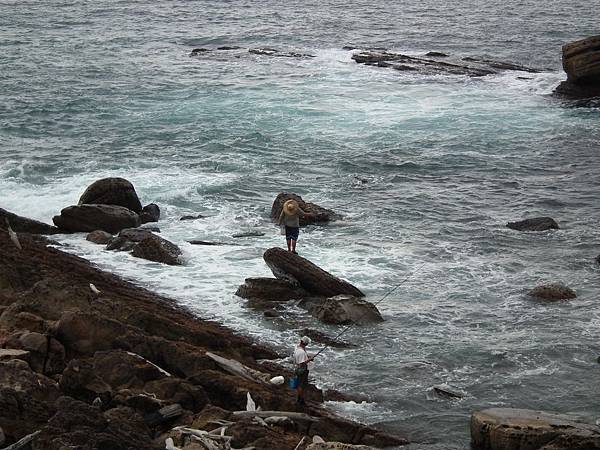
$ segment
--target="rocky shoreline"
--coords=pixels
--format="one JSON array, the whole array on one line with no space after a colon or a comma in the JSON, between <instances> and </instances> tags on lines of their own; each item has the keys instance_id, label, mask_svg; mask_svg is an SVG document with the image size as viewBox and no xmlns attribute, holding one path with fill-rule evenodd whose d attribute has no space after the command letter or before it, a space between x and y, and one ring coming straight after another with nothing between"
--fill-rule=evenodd
<instances>
[{"instance_id":1,"label":"rocky shoreline","mask_svg":"<svg viewBox=\"0 0 600 450\"><path fill-rule=\"evenodd\" d=\"M209 440L218 448L293 449L298 448L350 448L311 443L312 436L317 435L327 441L367 445L379 448L407 444L407 439L337 417L320 405L327 398L347 399L341 394L322 392L312 385L308 393L309 406L298 411L288 385L273 385L267 380L276 375L290 376L289 371L270 360L283 356L215 323L201 320L171 300L135 286L115 276L93 267L88 261L61 251L46 237L18 232L19 249L11 238L5 225L0 225L0 394L0 421L4 445L13 444L22 439L31 439L23 448L44 449L72 448L151 449L164 448L168 438L176 448L201 448L199 439ZM248 394L264 413L247 412ZM224 427L223 439L206 436L206 432Z\"/></svg>"}]
</instances>

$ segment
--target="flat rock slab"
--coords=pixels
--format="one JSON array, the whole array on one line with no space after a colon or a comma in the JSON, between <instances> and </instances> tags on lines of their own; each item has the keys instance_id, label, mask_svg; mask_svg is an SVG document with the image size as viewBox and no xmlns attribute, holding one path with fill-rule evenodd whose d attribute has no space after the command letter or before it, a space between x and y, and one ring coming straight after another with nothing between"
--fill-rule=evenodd
<instances>
[{"instance_id":1,"label":"flat rock slab","mask_svg":"<svg viewBox=\"0 0 600 450\"><path fill-rule=\"evenodd\" d=\"M266 263L277 278L290 281L298 284L306 291L316 296L331 297L342 294L345 294L356 297L364 297L364 293L348 282L336 277L304 258L283 249L276 247L267 250L263 256Z\"/></svg>"},{"instance_id":2,"label":"flat rock slab","mask_svg":"<svg viewBox=\"0 0 600 450\"><path fill-rule=\"evenodd\" d=\"M522 409L500 408L493 408L473 413L471 420L471 438L472 447L476 450L587 450L600 449L600 427L593 425L576 421L574 417L556 413Z\"/></svg>"},{"instance_id":3,"label":"flat rock slab","mask_svg":"<svg viewBox=\"0 0 600 450\"><path fill-rule=\"evenodd\" d=\"M538 217L534 218L526 219L519 221L506 223L506 227L519 231L544 231L552 229L559 229L559 226L555 220L549 217Z\"/></svg>"},{"instance_id":4,"label":"flat rock slab","mask_svg":"<svg viewBox=\"0 0 600 450\"><path fill-rule=\"evenodd\" d=\"M17 359L25 361L29 361L30 357L30 352L25 350L17 349L0 349L0 361L6 361L14 359Z\"/></svg>"}]
</instances>

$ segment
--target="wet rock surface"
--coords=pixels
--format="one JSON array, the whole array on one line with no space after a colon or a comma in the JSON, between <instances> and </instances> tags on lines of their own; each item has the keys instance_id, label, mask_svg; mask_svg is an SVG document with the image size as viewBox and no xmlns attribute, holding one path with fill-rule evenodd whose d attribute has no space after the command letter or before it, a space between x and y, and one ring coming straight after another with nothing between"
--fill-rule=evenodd
<instances>
[{"instance_id":1,"label":"wet rock surface","mask_svg":"<svg viewBox=\"0 0 600 450\"><path fill-rule=\"evenodd\" d=\"M567 76L567 80L563 82L556 88L555 93L564 96L578 99L583 98L600 97L600 36L592 36L563 45L562 50L562 60L563 68Z\"/></svg>"},{"instance_id":2,"label":"wet rock surface","mask_svg":"<svg viewBox=\"0 0 600 450\"><path fill-rule=\"evenodd\" d=\"M375 305L362 299L346 295L340 295L328 298L317 306L310 309L311 313L322 322L332 324L346 324L355 323L362 324L383 322L383 318Z\"/></svg>"},{"instance_id":3,"label":"wet rock surface","mask_svg":"<svg viewBox=\"0 0 600 450\"><path fill-rule=\"evenodd\" d=\"M517 64L497 61L481 58L467 57L460 59L452 58L448 55L431 51L424 57L419 57L378 50L365 50L352 55L353 60L360 64L394 69L400 71L408 71L424 75L437 75L441 74L454 75L463 75L471 77L479 77L494 74L508 70L532 73L540 72L540 70Z\"/></svg>"},{"instance_id":4,"label":"wet rock surface","mask_svg":"<svg viewBox=\"0 0 600 450\"><path fill-rule=\"evenodd\" d=\"M475 412L471 418L471 442L474 450L587 450L600 449L600 426L580 422L571 416L549 412L521 409L499 408L493 408Z\"/></svg>"},{"instance_id":5,"label":"wet rock surface","mask_svg":"<svg viewBox=\"0 0 600 450\"><path fill-rule=\"evenodd\" d=\"M559 226L555 220L550 217L538 217L534 218L526 219L519 221L506 223L506 227L519 231L544 231L552 229L559 229Z\"/></svg>"},{"instance_id":6,"label":"wet rock surface","mask_svg":"<svg viewBox=\"0 0 600 450\"><path fill-rule=\"evenodd\" d=\"M158 222L160 218L160 210L159 206L153 203L150 203L142 208L140 215L141 224L154 222Z\"/></svg>"},{"instance_id":7,"label":"wet rock surface","mask_svg":"<svg viewBox=\"0 0 600 450\"><path fill-rule=\"evenodd\" d=\"M263 257L266 263L274 274L276 278L289 281L300 286L312 295L324 297L332 297L341 294L345 294L357 297L364 297L364 293L348 282L338 278L322 269L306 259L283 249L275 247L268 250L264 253Z\"/></svg>"},{"instance_id":8,"label":"wet rock surface","mask_svg":"<svg viewBox=\"0 0 600 450\"><path fill-rule=\"evenodd\" d=\"M551 302L556 301L572 299L577 297L575 291L567 286L561 283L552 283L535 287L535 288L528 292L528 295L537 299Z\"/></svg>"},{"instance_id":9,"label":"wet rock surface","mask_svg":"<svg viewBox=\"0 0 600 450\"><path fill-rule=\"evenodd\" d=\"M0 208L0 222L4 227L8 221L13 231L38 234L56 234L61 232L58 228L35 220L19 216L4 209Z\"/></svg>"},{"instance_id":10,"label":"wet rock surface","mask_svg":"<svg viewBox=\"0 0 600 450\"><path fill-rule=\"evenodd\" d=\"M263 411L296 411L295 400L287 385L276 386L264 381L276 375L290 376L290 371L266 359L279 359L281 355L211 322L202 321L173 302L92 267L87 261L47 246L43 239L26 234L22 236L23 250L16 249L5 231L0 233L0 297L5 308L0 319L0 347L18 341L32 349L28 356L0 361L0 420L8 445L37 431L30 445L36 449L77 448L144 449L165 448L164 437L173 427L197 425L212 430L209 417L233 422L231 434L240 448L253 446L258 450L292 450L308 430L306 422L272 424L267 428L233 415L234 411L245 410L248 391ZM405 444L407 440L340 418L320 406L324 394L311 385L307 392L309 406L303 411L318 419L311 426L311 434L317 432L327 440L370 445L380 447ZM40 354L50 337L52 351L63 356L63 367L56 366L55 380L36 371L40 366L30 358ZM245 375L229 372L206 355L213 352L244 367ZM89 284L94 284L101 293L92 296ZM38 331L23 329L25 325Z\"/></svg>"},{"instance_id":11,"label":"wet rock surface","mask_svg":"<svg viewBox=\"0 0 600 450\"><path fill-rule=\"evenodd\" d=\"M124 207L111 205L99 204L83 204L76 206L70 206L63 209L59 215L53 217L53 221L58 228L64 232L91 232L97 230L101 230L112 234L116 234L123 229L128 228L135 228L141 224L138 214Z\"/></svg>"},{"instance_id":12,"label":"wet rock surface","mask_svg":"<svg viewBox=\"0 0 600 450\"><path fill-rule=\"evenodd\" d=\"M101 230L95 230L90 233L86 236L86 240L94 243L103 245L108 244L111 239L113 238L112 234L106 232Z\"/></svg>"},{"instance_id":13,"label":"wet rock surface","mask_svg":"<svg viewBox=\"0 0 600 450\"><path fill-rule=\"evenodd\" d=\"M170 265L182 265L181 257L182 253L179 247L167 240L155 235L151 235L138 242L133 248L131 254L136 257L145 259Z\"/></svg>"},{"instance_id":14,"label":"wet rock surface","mask_svg":"<svg viewBox=\"0 0 600 450\"><path fill-rule=\"evenodd\" d=\"M270 278L246 278L244 284L239 287L235 294L240 297L250 299L256 299L265 300L271 302L282 302L294 299L301 299L309 295L308 293L300 287L286 280Z\"/></svg>"},{"instance_id":15,"label":"wet rock surface","mask_svg":"<svg viewBox=\"0 0 600 450\"><path fill-rule=\"evenodd\" d=\"M300 196L293 193L279 193L273 203L271 211L271 217L274 221L278 220L285 202L289 200L295 200L303 211L311 215L308 217L300 217L300 225L303 226L310 224L320 223L324 223L342 218L341 216L333 211L313 203L304 201Z\"/></svg>"},{"instance_id":16,"label":"wet rock surface","mask_svg":"<svg viewBox=\"0 0 600 450\"><path fill-rule=\"evenodd\" d=\"M142 206L133 185L128 180L121 178L106 178L95 181L87 188L81 196L78 203L79 205L88 204L97 204L121 206L130 210L138 214L142 212Z\"/></svg>"}]
</instances>

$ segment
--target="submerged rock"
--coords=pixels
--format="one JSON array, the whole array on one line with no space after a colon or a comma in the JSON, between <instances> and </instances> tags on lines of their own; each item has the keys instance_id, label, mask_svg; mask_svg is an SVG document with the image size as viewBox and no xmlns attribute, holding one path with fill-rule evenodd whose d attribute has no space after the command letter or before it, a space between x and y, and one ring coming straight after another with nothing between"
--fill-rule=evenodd
<instances>
[{"instance_id":1,"label":"submerged rock","mask_svg":"<svg viewBox=\"0 0 600 450\"><path fill-rule=\"evenodd\" d=\"M287 301L293 299L300 299L305 297L309 294L305 290L294 284L286 280L270 278L246 278L244 284L239 287L236 292L237 296L248 299L257 299L269 301L280 302Z\"/></svg>"},{"instance_id":2,"label":"submerged rock","mask_svg":"<svg viewBox=\"0 0 600 450\"><path fill-rule=\"evenodd\" d=\"M200 214L199 214L197 215L186 215L181 217L180 220L182 221L191 220L195 220L204 218L206 217Z\"/></svg>"},{"instance_id":3,"label":"submerged rock","mask_svg":"<svg viewBox=\"0 0 600 450\"><path fill-rule=\"evenodd\" d=\"M471 417L471 443L474 450L587 450L600 449L600 428L595 425L587 424L567 415L549 412L522 409L500 408L492 408L473 413Z\"/></svg>"},{"instance_id":4,"label":"submerged rock","mask_svg":"<svg viewBox=\"0 0 600 450\"><path fill-rule=\"evenodd\" d=\"M535 217L537 218L532 218L514 222L510 222L506 224L506 227L519 231L544 231L552 229L559 229L557 222L553 219L549 217Z\"/></svg>"},{"instance_id":5,"label":"submerged rock","mask_svg":"<svg viewBox=\"0 0 600 450\"><path fill-rule=\"evenodd\" d=\"M290 281L299 285L305 290L311 294L324 297L331 297L341 294L345 294L357 297L364 297L362 291L346 281L340 279L320 268L308 260L300 256L280 248L276 247L267 250L263 256L266 263L277 278Z\"/></svg>"},{"instance_id":6,"label":"submerged rock","mask_svg":"<svg viewBox=\"0 0 600 450\"><path fill-rule=\"evenodd\" d=\"M7 221L14 232L20 232L38 234L57 234L62 232L58 228L35 220L19 216L4 209L0 208L0 228L5 228Z\"/></svg>"},{"instance_id":7,"label":"submerged rock","mask_svg":"<svg viewBox=\"0 0 600 450\"><path fill-rule=\"evenodd\" d=\"M314 341L335 348L356 348L357 346L348 342L334 338L317 330L305 328L299 332L299 336L306 336L310 337Z\"/></svg>"},{"instance_id":8,"label":"submerged rock","mask_svg":"<svg viewBox=\"0 0 600 450\"><path fill-rule=\"evenodd\" d=\"M80 205L67 207L62 210L59 216L54 216L53 221L59 229L69 232L89 232L97 230L102 230L114 234L126 228L132 228L140 225L140 220L138 214L127 208L120 206L101 204L84 204Z\"/></svg>"},{"instance_id":9,"label":"submerged rock","mask_svg":"<svg viewBox=\"0 0 600 450\"><path fill-rule=\"evenodd\" d=\"M142 212L142 206L134 187L128 180L121 178L106 178L95 181L87 188L79 199L79 205L88 204L98 204L122 206L138 214Z\"/></svg>"},{"instance_id":10,"label":"submerged rock","mask_svg":"<svg viewBox=\"0 0 600 450\"><path fill-rule=\"evenodd\" d=\"M346 295L339 295L327 299L320 305L315 308L311 309L311 313L318 319L325 323L336 324L346 324L355 323L362 324L383 322L383 318L375 305L362 299Z\"/></svg>"},{"instance_id":11,"label":"submerged rock","mask_svg":"<svg viewBox=\"0 0 600 450\"><path fill-rule=\"evenodd\" d=\"M528 293L529 296L548 301L557 301L571 299L576 298L576 294L575 291L561 283L554 283L536 287Z\"/></svg>"},{"instance_id":12,"label":"submerged rock","mask_svg":"<svg viewBox=\"0 0 600 450\"><path fill-rule=\"evenodd\" d=\"M567 75L567 80L562 82L556 89L554 93L573 98L587 98L600 96L600 36L593 36L563 45L562 50L562 60L563 68Z\"/></svg>"},{"instance_id":13,"label":"submerged rock","mask_svg":"<svg viewBox=\"0 0 600 450\"><path fill-rule=\"evenodd\" d=\"M113 237L113 235L104 231L100 230L95 230L90 233L86 236L86 240L97 244L101 244L104 245L109 243L109 242Z\"/></svg>"},{"instance_id":14,"label":"submerged rock","mask_svg":"<svg viewBox=\"0 0 600 450\"><path fill-rule=\"evenodd\" d=\"M306 202L298 195L291 193L280 193L275 199L272 206L271 213L272 219L276 221L278 220L285 202L291 199L296 200L302 210L310 214L309 217L300 218L300 225L303 226L310 224L327 222L339 219L341 216L333 211L322 207L313 203Z\"/></svg>"}]
</instances>

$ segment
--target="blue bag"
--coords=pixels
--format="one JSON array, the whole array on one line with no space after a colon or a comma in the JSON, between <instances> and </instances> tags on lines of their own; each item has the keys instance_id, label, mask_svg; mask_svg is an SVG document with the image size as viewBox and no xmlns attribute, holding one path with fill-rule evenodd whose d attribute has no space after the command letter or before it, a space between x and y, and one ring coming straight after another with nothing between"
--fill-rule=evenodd
<instances>
[{"instance_id":1,"label":"blue bag","mask_svg":"<svg viewBox=\"0 0 600 450\"><path fill-rule=\"evenodd\" d=\"M293 389L297 389L299 382L298 378L296 377L292 378L290 378L289 383L290 388Z\"/></svg>"}]
</instances>

